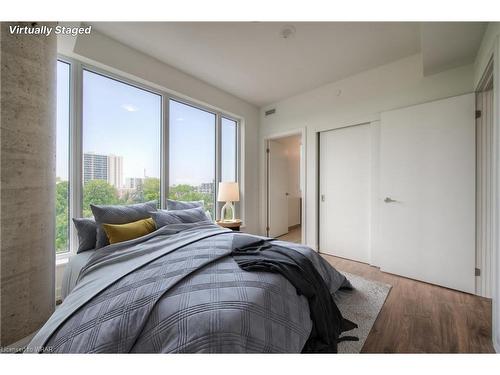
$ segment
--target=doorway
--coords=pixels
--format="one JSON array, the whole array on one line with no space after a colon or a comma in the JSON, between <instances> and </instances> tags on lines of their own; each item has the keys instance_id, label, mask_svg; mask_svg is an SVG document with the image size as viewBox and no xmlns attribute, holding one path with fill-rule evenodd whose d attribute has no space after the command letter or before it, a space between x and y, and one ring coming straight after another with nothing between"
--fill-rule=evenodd
<instances>
[{"instance_id":1,"label":"doorway","mask_svg":"<svg viewBox=\"0 0 500 375\"><path fill-rule=\"evenodd\" d=\"M266 235L275 238L291 242L302 243L303 235L303 215L302 160L303 152L302 133L281 136L266 140L266 188L267 192L266 207Z\"/></svg>"}]
</instances>

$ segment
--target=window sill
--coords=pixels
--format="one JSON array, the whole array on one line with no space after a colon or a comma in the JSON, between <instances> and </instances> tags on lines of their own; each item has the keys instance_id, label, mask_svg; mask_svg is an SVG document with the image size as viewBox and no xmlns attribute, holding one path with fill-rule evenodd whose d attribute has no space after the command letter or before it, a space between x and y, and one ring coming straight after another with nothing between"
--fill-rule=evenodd
<instances>
[{"instance_id":1,"label":"window sill","mask_svg":"<svg viewBox=\"0 0 500 375\"><path fill-rule=\"evenodd\" d=\"M59 254L56 255L56 266L62 265L68 263L69 259L69 258L71 255L70 251L65 253Z\"/></svg>"}]
</instances>

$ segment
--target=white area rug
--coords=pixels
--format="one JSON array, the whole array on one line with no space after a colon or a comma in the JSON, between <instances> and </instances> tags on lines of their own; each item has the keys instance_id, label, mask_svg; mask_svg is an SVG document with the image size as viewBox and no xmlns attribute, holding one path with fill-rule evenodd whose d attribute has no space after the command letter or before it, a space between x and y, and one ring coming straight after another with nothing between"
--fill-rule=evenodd
<instances>
[{"instance_id":1,"label":"white area rug","mask_svg":"<svg viewBox=\"0 0 500 375\"><path fill-rule=\"evenodd\" d=\"M346 272L341 272L346 276L353 286L355 290L342 290L336 293L335 300L343 316L348 319L358 324L358 328L343 334L347 336L357 336L360 341L347 341L338 343L338 353L360 353L366 339L392 287L391 285L369 280Z\"/></svg>"}]
</instances>

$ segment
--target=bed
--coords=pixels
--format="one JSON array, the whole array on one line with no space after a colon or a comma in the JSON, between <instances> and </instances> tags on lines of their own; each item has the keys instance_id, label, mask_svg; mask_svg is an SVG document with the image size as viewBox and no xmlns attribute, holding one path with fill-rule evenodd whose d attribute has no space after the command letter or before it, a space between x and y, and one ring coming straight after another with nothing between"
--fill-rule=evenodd
<instances>
[{"instance_id":1,"label":"bed","mask_svg":"<svg viewBox=\"0 0 500 375\"><path fill-rule=\"evenodd\" d=\"M240 269L230 254L235 233L208 222L167 225L143 237L79 254L71 259L63 283L63 302L29 344L26 352L63 353L235 353L300 353L309 336L312 327L307 300L280 274L265 272L246 272ZM351 288L349 281L314 251L306 246L280 241L275 242L304 255L311 261L333 294L340 288Z\"/></svg>"},{"instance_id":2,"label":"bed","mask_svg":"<svg viewBox=\"0 0 500 375\"><path fill-rule=\"evenodd\" d=\"M69 259L64 271L61 288L61 300L63 301L69 294L75 286L80 272L89 260L94 254L96 250L92 249L71 256Z\"/></svg>"}]
</instances>

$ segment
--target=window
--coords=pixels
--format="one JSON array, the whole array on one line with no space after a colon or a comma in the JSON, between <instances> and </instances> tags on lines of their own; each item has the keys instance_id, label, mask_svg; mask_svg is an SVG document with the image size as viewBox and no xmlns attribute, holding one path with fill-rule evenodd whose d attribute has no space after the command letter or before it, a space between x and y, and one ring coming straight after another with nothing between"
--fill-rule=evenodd
<instances>
[{"instance_id":1,"label":"window","mask_svg":"<svg viewBox=\"0 0 500 375\"><path fill-rule=\"evenodd\" d=\"M169 198L177 200L189 201L204 200L205 208L210 211L213 218L215 213L214 207L216 187L215 182L216 144L216 116L215 114L170 99L169 108Z\"/></svg>"},{"instance_id":2,"label":"window","mask_svg":"<svg viewBox=\"0 0 500 375\"><path fill-rule=\"evenodd\" d=\"M56 253L63 253L78 246L76 237L71 229L71 217L92 217L90 204L130 204L156 200L162 207L166 202L166 197L186 201L203 200L206 208L216 218L216 196L219 181L238 181L238 151L239 123L227 115L178 100L166 93L99 72L96 68L83 66L80 62L62 58L57 64L57 137L56 200ZM168 186L162 186L162 181L168 181Z\"/></svg>"},{"instance_id":3,"label":"window","mask_svg":"<svg viewBox=\"0 0 500 375\"><path fill-rule=\"evenodd\" d=\"M221 124L221 181L227 181L236 182L237 180L237 122L233 120L222 117Z\"/></svg>"},{"instance_id":4,"label":"window","mask_svg":"<svg viewBox=\"0 0 500 375\"><path fill-rule=\"evenodd\" d=\"M83 70L83 96L82 119L83 145L82 165L83 173L83 215L87 217L92 216L89 204L131 204L160 199L160 154L162 111L162 96L87 70Z\"/></svg>"},{"instance_id":5,"label":"window","mask_svg":"<svg viewBox=\"0 0 500 375\"><path fill-rule=\"evenodd\" d=\"M68 251L69 247L68 232L69 234L69 139L70 117L70 64L58 60L57 65L57 97L56 130L56 211L55 240L56 252L60 253Z\"/></svg>"}]
</instances>

